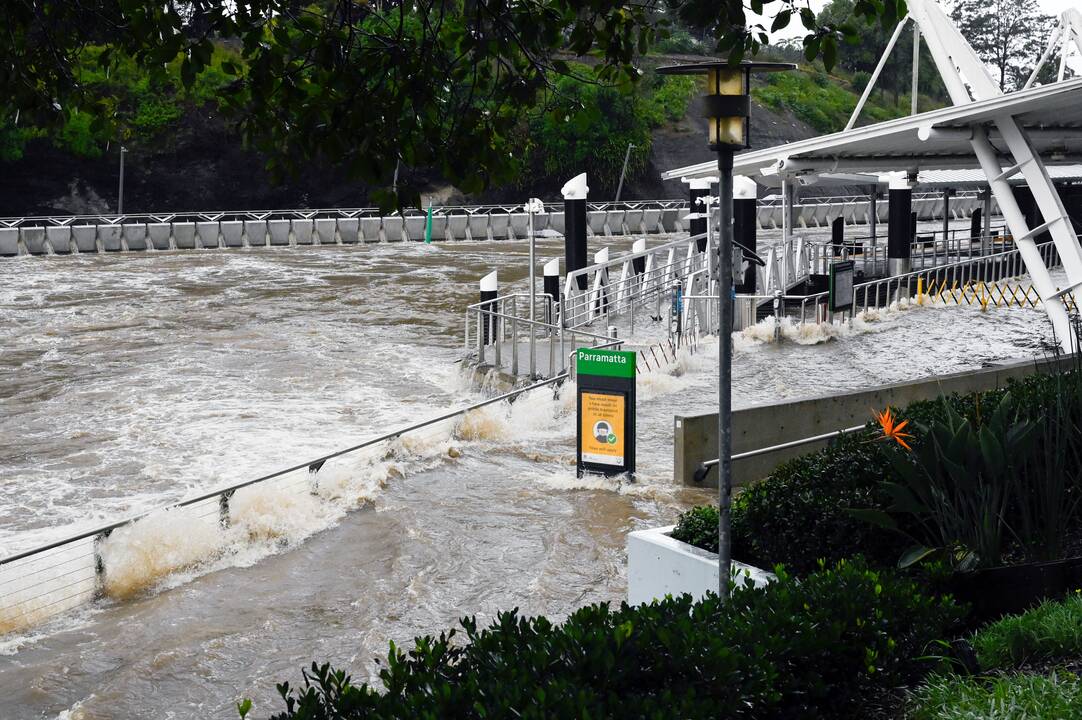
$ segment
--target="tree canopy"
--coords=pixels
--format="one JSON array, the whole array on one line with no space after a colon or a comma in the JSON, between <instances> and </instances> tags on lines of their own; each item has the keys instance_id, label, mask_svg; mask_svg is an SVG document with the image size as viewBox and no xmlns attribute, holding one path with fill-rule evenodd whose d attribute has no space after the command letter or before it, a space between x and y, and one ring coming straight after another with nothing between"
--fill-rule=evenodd
<instances>
[{"instance_id":1,"label":"tree canopy","mask_svg":"<svg viewBox=\"0 0 1082 720\"><path fill-rule=\"evenodd\" d=\"M757 54L767 42L767 27L749 21L743 0L584 0L413 0L320 0L307 4L293 0L199 0L152 2L136 0L12 0L5 5L8 32L0 34L0 114L4 124L54 125L80 113L106 129L115 119L115 102L88 92L75 71L88 46L105 46L96 59L106 71L126 57L154 78L179 60L179 76L190 87L212 66L235 78L221 90L220 104L234 117L244 140L268 155L274 170L288 171L320 156L332 158L356 176L385 189L378 199L385 205L418 203L418 191L405 183L390 191L398 165L432 168L468 193L508 179L521 167L519 127L548 102L562 98L560 78L577 74L569 59L588 56L593 68L589 81L619 87L635 85L642 73L637 60L668 33L672 18L706 29L715 39L715 49L735 61ZM804 56L834 66L841 42L859 43L858 21L892 26L904 11L904 0L855 0L848 17L821 20L800 0L751 0L747 8L770 16L773 31L798 21L804 27ZM242 62L214 63L215 47L224 43L238 50Z\"/></svg>"},{"instance_id":2,"label":"tree canopy","mask_svg":"<svg viewBox=\"0 0 1082 720\"><path fill-rule=\"evenodd\" d=\"M1001 90L1006 91L1020 89L1025 83L1040 57L1055 19L1040 12L1035 0L958 0L952 12L952 18L980 58L993 68Z\"/></svg>"}]
</instances>

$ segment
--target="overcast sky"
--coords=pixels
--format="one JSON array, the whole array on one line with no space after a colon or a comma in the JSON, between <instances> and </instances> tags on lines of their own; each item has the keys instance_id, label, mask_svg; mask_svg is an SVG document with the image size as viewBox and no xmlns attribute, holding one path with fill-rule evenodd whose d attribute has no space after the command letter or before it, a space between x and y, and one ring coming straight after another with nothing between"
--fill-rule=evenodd
<instances>
[{"instance_id":1,"label":"overcast sky","mask_svg":"<svg viewBox=\"0 0 1082 720\"><path fill-rule=\"evenodd\" d=\"M1046 13L1050 15L1055 15L1072 6L1078 7L1082 0L1036 0L1038 6ZM794 19L789 27L777 34L776 38L783 38L803 35L803 28L798 19ZM1068 57L1069 66L1077 72L1082 73L1082 59L1075 53ZM808 5L817 12L827 5L830 0L807 0ZM752 12L748 11L749 23L754 24ZM770 27L770 21L763 22L765 27ZM947 2L941 2L944 6L949 7L951 3ZM772 12L768 4L768 13ZM775 2L774 7L778 7Z\"/></svg>"}]
</instances>

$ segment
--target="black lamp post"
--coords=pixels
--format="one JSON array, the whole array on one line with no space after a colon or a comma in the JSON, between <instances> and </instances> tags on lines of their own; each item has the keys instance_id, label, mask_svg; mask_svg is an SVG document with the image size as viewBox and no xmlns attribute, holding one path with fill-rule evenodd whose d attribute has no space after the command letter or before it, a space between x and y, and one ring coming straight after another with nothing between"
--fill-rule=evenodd
<instances>
[{"instance_id":1,"label":"black lamp post","mask_svg":"<svg viewBox=\"0 0 1082 720\"><path fill-rule=\"evenodd\" d=\"M719 424L718 485L719 525L718 529L719 595L723 600L728 596L731 562L730 512L732 483L731 372L733 309L733 159L735 150L749 148L750 76L752 72L775 72L795 69L796 65L785 63L729 62L725 59L708 62L662 67L656 72L668 75L705 75L707 93L703 98L708 125L709 148L718 153L720 223L717 261L719 328Z\"/></svg>"}]
</instances>

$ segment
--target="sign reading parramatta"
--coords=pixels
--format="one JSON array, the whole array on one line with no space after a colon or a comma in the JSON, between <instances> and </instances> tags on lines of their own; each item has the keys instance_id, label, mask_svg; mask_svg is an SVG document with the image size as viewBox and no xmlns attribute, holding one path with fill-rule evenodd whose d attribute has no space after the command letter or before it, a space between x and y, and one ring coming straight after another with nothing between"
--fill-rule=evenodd
<instances>
[{"instance_id":1,"label":"sign reading parramatta","mask_svg":"<svg viewBox=\"0 0 1082 720\"><path fill-rule=\"evenodd\" d=\"M586 472L595 472L607 475L633 474L635 469L635 391L636 357L635 352L581 348L576 351L577 396L577 472L580 477Z\"/></svg>"}]
</instances>

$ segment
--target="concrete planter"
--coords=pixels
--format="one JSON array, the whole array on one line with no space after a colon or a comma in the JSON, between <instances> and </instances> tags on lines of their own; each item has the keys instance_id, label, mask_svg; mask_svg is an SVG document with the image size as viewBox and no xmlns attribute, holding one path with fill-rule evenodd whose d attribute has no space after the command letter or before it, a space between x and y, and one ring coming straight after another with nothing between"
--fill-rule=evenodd
<instances>
[{"instance_id":1,"label":"concrete planter","mask_svg":"<svg viewBox=\"0 0 1082 720\"><path fill-rule=\"evenodd\" d=\"M718 564L717 555L674 539L669 535L675 525L632 532L628 537L628 603L635 605L672 595L687 593L697 599L703 597L707 591L716 592L718 587ZM734 562L737 584L742 585L750 581L758 588L776 579L773 574L745 564Z\"/></svg>"}]
</instances>

